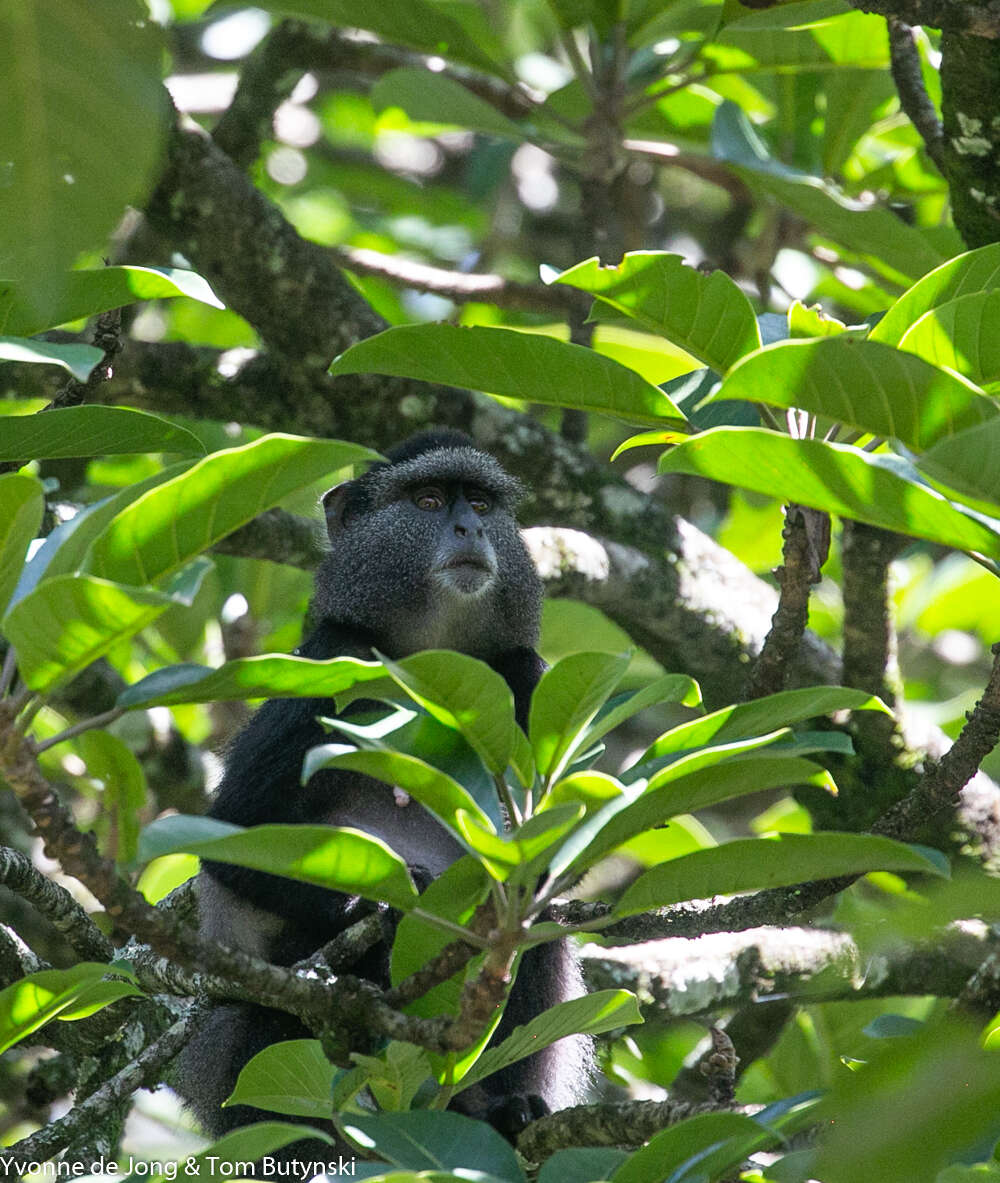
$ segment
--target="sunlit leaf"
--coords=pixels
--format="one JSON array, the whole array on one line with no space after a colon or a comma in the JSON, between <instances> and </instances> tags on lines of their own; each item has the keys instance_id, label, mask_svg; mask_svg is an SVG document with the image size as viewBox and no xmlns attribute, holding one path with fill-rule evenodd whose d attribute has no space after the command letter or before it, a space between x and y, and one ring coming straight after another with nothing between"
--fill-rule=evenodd
<instances>
[{"instance_id":1,"label":"sunlit leaf","mask_svg":"<svg viewBox=\"0 0 1000 1183\"><path fill-rule=\"evenodd\" d=\"M873 455L852 447L815 440L799 440L758 428L717 428L701 434L665 454L659 462L659 472L685 472L709 478L952 547L1000 557L1000 535L962 513L939 494L904 475L907 467L894 457Z\"/></svg>"},{"instance_id":2,"label":"sunlit leaf","mask_svg":"<svg viewBox=\"0 0 1000 1183\"><path fill-rule=\"evenodd\" d=\"M424 324L395 327L356 343L334 360L330 374L379 373L453 385L532 402L604 413L630 422L683 427L685 420L668 396L630 369L589 349L544 335L493 327Z\"/></svg>"},{"instance_id":3,"label":"sunlit leaf","mask_svg":"<svg viewBox=\"0 0 1000 1183\"><path fill-rule=\"evenodd\" d=\"M41 524L44 510L44 494L38 479L26 474L8 473L0 476L0 618L5 611L20 574L21 567L29 544L35 537Z\"/></svg>"},{"instance_id":4,"label":"sunlit leaf","mask_svg":"<svg viewBox=\"0 0 1000 1183\"><path fill-rule=\"evenodd\" d=\"M18 416L6 420L0 443L0 461L32 459L49 459L149 452L204 452L203 447L197 437L185 429L157 416L130 409L86 405L51 410L28 416Z\"/></svg>"},{"instance_id":5,"label":"sunlit leaf","mask_svg":"<svg viewBox=\"0 0 1000 1183\"><path fill-rule=\"evenodd\" d=\"M64 369L80 382L86 381L93 367L102 359L103 353L91 345L72 343L53 343L10 336L0 337L0 359L14 362L57 365ZM23 460L26 456L19 456L14 459Z\"/></svg>"}]
</instances>

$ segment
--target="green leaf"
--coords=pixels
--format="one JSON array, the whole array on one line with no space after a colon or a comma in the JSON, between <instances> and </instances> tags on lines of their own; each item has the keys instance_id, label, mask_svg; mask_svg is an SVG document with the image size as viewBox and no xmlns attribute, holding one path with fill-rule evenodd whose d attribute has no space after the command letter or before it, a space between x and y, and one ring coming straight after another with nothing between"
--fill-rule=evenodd
<instances>
[{"instance_id":1,"label":"green leaf","mask_svg":"<svg viewBox=\"0 0 1000 1183\"><path fill-rule=\"evenodd\" d=\"M372 1115L344 1114L340 1120L347 1135L397 1166L412 1171L436 1170L480 1172L511 1183L525 1183L525 1177L512 1146L490 1127L483 1123L453 1112L417 1110L409 1112Z\"/></svg>"},{"instance_id":2,"label":"green leaf","mask_svg":"<svg viewBox=\"0 0 1000 1183\"><path fill-rule=\"evenodd\" d=\"M935 367L929 360L874 342L844 335L810 340L789 340L770 345L740 362L706 403L740 399L786 408L796 407L881 437L892 437L921 452L939 439L998 416L998 407L976 386L958 375Z\"/></svg>"},{"instance_id":3,"label":"green leaf","mask_svg":"<svg viewBox=\"0 0 1000 1183\"><path fill-rule=\"evenodd\" d=\"M211 563L201 558L177 574L165 591L123 585L88 575L62 575L45 581L11 607L0 627L18 652L20 674L27 685L35 691L47 691L66 681L107 652L115 643L138 633L174 603L190 606Z\"/></svg>"},{"instance_id":4,"label":"green leaf","mask_svg":"<svg viewBox=\"0 0 1000 1183\"><path fill-rule=\"evenodd\" d=\"M43 579L78 571L89 545L117 513L148 489L187 469L189 462L180 462L152 475L145 480L126 487L114 494L79 510L72 518L59 524L45 539L42 545L33 555L17 584L12 602L16 602L33 590Z\"/></svg>"},{"instance_id":5,"label":"green leaf","mask_svg":"<svg viewBox=\"0 0 1000 1183\"><path fill-rule=\"evenodd\" d=\"M423 324L391 328L354 345L333 361L330 374L375 373L407 377L456 386L547 405L564 406L611 415L629 422L682 428L687 421L669 397L635 372L583 346L566 343L545 335L494 327Z\"/></svg>"},{"instance_id":6,"label":"green leaf","mask_svg":"<svg viewBox=\"0 0 1000 1183\"><path fill-rule=\"evenodd\" d=\"M331 1115L331 1089L336 1070L324 1054L320 1042L313 1039L299 1039L274 1043L257 1054L242 1069L231 1096L224 1102L224 1106L243 1104L286 1115L328 1120Z\"/></svg>"},{"instance_id":7,"label":"green leaf","mask_svg":"<svg viewBox=\"0 0 1000 1183\"><path fill-rule=\"evenodd\" d=\"M317 18L338 28L360 28L370 31L391 44L408 46L435 55L439 55L484 69L489 73L510 76L507 68L466 32L462 25L442 8L425 0L379 0L378 5L365 0L261 0L260 7L270 11L309 18Z\"/></svg>"},{"instance_id":8,"label":"green leaf","mask_svg":"<svg viewBox=\"0 0 1000 1183\"><path fill-rule=\"evenodd\" d=\"M52 410L28 416L17 416L6 421L0 446L0 460L51 459L151 452L201 453L205 449L194 434L157 416L130 409L86 405Z\"/></svg>"},{"instance_id":9,"label":"green leaf","mask_svg":"<svg viewBox=\"0 0 1000 1183\"><path fill-rule=\"evenodd\" d=\"M0 619L6 609L19 577L28 545L35 537L40 527L44 510L44 496L41 484L33 476L17 473L0 475Z\"/></svg>"},{"instance_id":10,"label":"green leaf","mask_svg":"<svg viewBox=\"0 0 1000 1183\"><path fill-rule=\"evenodd\" d=\"M595 257L562 273L556 281L588 292L599 298L591 319L601 319L600 305L606 305L635 320L651 331L664 336L719 373L724 373L743 355L761 347L761 340L754 311L747 297L729 276L720 270L706 275L687 265L681 256L664 252L643 251L626 254L621 263L602 267Z\"/></svg>"},{"instance_id":11,"label":"green leaf","mask_svg":"<svg viewBox=\"0 0 1000 1183\"><path fill-rule=\"evenodd\" d=\"M627 1151L614 1147L574 1147L557 1151L543 1163L538 1175L538 1183L591 1183L595 1180L610 1179L615 1169L629 1156Z\"/></svg>"},{"instance_id":12,"label":"green leaf","mask_svg":"<svg viewBox=\"0 0 1000 1183\"><path fill-rule=\"evenodd\" d=\"M558 777L579 749L588 726L626 672L631 658L629 654L585 653L564 657L543 674L532 696L529 718L529 734L539 774L547 782Z\"/></svg>"},{"instance_id":13,"label":"green leaf","mask_svg":"<svg viewBox=\"0 0 1000 1183\"><path fill-rule=\"evenodd\" d=\"M184 1163L183 1174L185 1181L194 1179L210 1183L218 1180L220 1164L250 1163L270 1154L291 1143L303 1139L318 1139L336 1148L335 1140L329 1133L315 1126L276 1122L259 1122L239 1129L224 1136ZM336 1159L336 1149L329 1154L332 1161Z\"/></svg>"},{"instance_id":14,"label":"green leaf","mask_svg":"<svg viewBox=\"0 0 1000 1183\"><path fill-rule=\"evenodd\" d=\"M235 659L216 669L194 664L173 665L156 671L121 692L115 706L128 709L151 706L267 698L310 697L332 698L347 688L384 677L384 668L380 662L369 662L347 657L318 660L286 655L264 655L256 657Z\"/></svg>"},{"instance_id":15,"label":"green leaf","mask_svg":"<svg viewBox=\"0 0 1000 1183\"><path fill-rule=\"evenodd\" d=\"M120 582L146 584L164 577L229 533L282 500L286 496L347 465L377 459L379 455L366 448L341 442L277 434L265 436L247 445L214 453L178 476L150 490L124 509L92 545L85 566L90 573Z\"/></svg>"},{"instance_id":16,"label":"green leaf","mask_svg":"<svg viewBox=\"0 0 1000 1183\"><path fill-rule=\"evenodd\" d=\"M606 806L594 819L595 833L571 864L573 875L580 874L632 838L667 822L670 818L768 789L804 784L830 789L834 787L829 773L817 765L796 757L748 757L730 759L718 764L684 773L675 764L653 778L636 800L626 796ZM561 875L569 864L562 850L552 870Z\"/></svg>"},{"instance_id":17,"label":"green leaf","mask_svg":"<svg viewBox=\"0 0 1000 1183\"><path fill-rule=\"evenodd\" d=\"M832 1087L812 1115L824 1131L810 1175L827 1183L870 1183L874 1180L904 1180L908 1183L933 1183L940 1169L978 1143L991 1144L995 1139L996 1114L1000 1103L1000 1055L982 1048L980 1026L951 1017L926 1028L914 1036L873 1044L866 1063L856 1072L837 1073Z\"/></svg>"},{"instance_id":18,"label":"green leaf","mask_svg":"<svg viewBox=\"0 0 1000 1183\"><path fill-rule=\"evenodd\" d=\"M889 309L871 331L870 339L898 346L908 328L928 312L955 299L978 292L985 292L1000 287L1000 242L991 244L965 253L938 266L906 291Z\"/></svg>"},{"instance_id":19,"label":"green leaf","mask_svg":"<svg viewBox=\"0 0 1000 1183\"><path fill-rule=\"evenodd\" d=\"M977 551L1000 559L1000 535L962 513L940 495L903 474L907 467L890 456L875 456L852 447L815 440L799 440L758 428L715 428L681 444L660 458L658 472L685 472L709 478L966 551Z\"/></svg>"},{"instance_id":20,"label":"green leaf","mask_svg":"<svg viewBox=\"0 0 1000 1183\"><path fill-rule=\"evenodd\" d=\"M612 1175L613 1183L660 1183L667 1179L685 1183L716 1178L744 1160L752 1153L775 1141L777 1136L752 1118L735 1113L708 1113L689 1118L662 1131L627 1159ZM680 1172L688 1164L692 1170Z\"/></svg>"},{"instance_id":21,"label":"green leaf","mask_svg":"<svg viewBox=\"0 0 1000 1183\"><path fill-rule=\"evenodd\" d=\"M469 656L448 651L429 650L395 662L383 657L383 664L400 687L438 721L461 733L492 774L502 776L510 761L514 748L514 699L504 679L483 662Z\"/></svg>"},{"instance_id":22,"label":"green leaf","mask_svg":"<svg viewBox=\"0 0 1000 1183\"><path fill-rule=\"evenodd\" d=\"M613 910L616 916L626 916L688 900L798 884L811 881L864 874L876 870L923 873L940 876L938 865L915 848L878 836L825 832L813 835L783 835L775 838L740 840L680 857L647 871L627 889Z\"/></svg>"},{"instance_id":23,"label":"green leaf","mask_svg":"<svg viewBox=\"0 0 1000 1183\"><path fill-rule=\"evenodd\" d=\"M897 281L913 280L942 263L942 256L920 231L903 223L890 210L845 197L821 178L795 171L771 159L764 144L737 105L727 100L717 110L712 131L712 154L728 163L751 188L766 191L782 205L804 217L806 221L847 248L864 256L870 265Z\"/></svg>"},{"instance_id":24,"label":"green leaf","mask_svg":"<svg viewBox=\"0 0 1000 1183\"><path fill-rule=\"evenodd\" d=\"M411 120L456 125L481 133L522 141L526 132L487 102L450 77L424 69L400 68L388 72L380 77L370 91L370 100L377 113L393 107L401 108Z\"/></svg>"},{"instance_id":25,"label":"green leaf","mask_svg":"<svg viewBox=\"0 0 1000 1183\"><path fill-rule=\"evenodd\" d=\"M973 382L994 392L1000 382L1000 347L993 329L1000 317L1000 290L994 289L990 291L971 293L939 305L924 314L906 330L898 348L923 358L937 366L956 370Z\"/></svg>"},{"instance_id":26,"label":"green leaf","mask_svg":"<svg viewBox=\"0 0 1000 1183\"><path fill-rule=\"evenodd\" d=\"M461 832L469 844L481 858L489 873L498 881L512 877L518 882L534 880L549 854L585 814L585 806L576 800L564 804L554 805L531 817L508 836L498 837L483 828L466 814L459 814L456 819Z\"/></svg>"},{"instance_id":27,"label":"green leaf","mask_svg":"<svg viewBox=\"0 0 1000 1183\"><path fill-rule=\"evenodd\" d=\"M948 491L994 517L999 516L1000 494L996 477L996 460L1000 446L1000 420L991 420L956 435L945 438L913 461L931 481L942 485Z\"/></svg>"},{"instance_id":28,"label":"green leaf","mask_svg":"<svg viewBox=\"0 0 1000 1183\"><path fill-rule=\"evenodd\" d=\"M136 0L94 0L82 6L55 0L20 0L0 7L0 114L7 172L0 190L0 275L29 283L34 311L48 322L47 310L58 301L67 270L81 250L101 250L129 201L141 207L159 164L168 108L161 80L162 30ZM108 145L114 145L114 168L108 168Z\"/></svg>"},{"instance_id":29,"label":"green leaf","mask_svg":"<svg viewBox=\"0 0 1000 1183\"><path fill-rule=\"evenodd\" d=\"M697 683L687 675L667 674L638 691L623 695L606 703L586 730L584 742L589 745L602 738L638 713L652 706L668 702L677 702L689 707L699 706L701 702L701 691Z\"/></svg>"},{"instance_id":30,"label":"green leaf","mask_svg":"<svg viewBox=\"0 0 1000 1183\"><path fill-rule=\"evenodd\" d=\"M122 998L142 995L142 991L130 981L104 979L113 971L108 964L82 962L68 970L47 970L21 978L0 992L0 1052L4 1051L55 1018L78 1019L86 1017Z\"/></svg>"},{"instance_id":31,"label":"green leaf","mask_svg":"<svg viewBox=\"0 0 1000 1183\"><path fill-rule=\"evenodd\" d=\"M405 864L384 842L360 831L329 826L277 824L221 830L214 819L175 815L161 818L145 828L140 837L140 858L145 860L171 853L192 853L202 858L233 864L385 902L407 911L418 898Z\"/></svg>"},{"instance_id":32,"label":"green leaf","mask_svg":"<svg viewBox=\"0 0 1000 1183\"><path fill-rule=\"evenodd\" d=\"M527 1057L564 1037L579 1034L595 1036L619 1028L643 1022L636 996L629 991L608 989L594 992L585 996L556 1004L515 1030L498 1045L485 1050L462 1081L463 1090L496 1072Z\"/></svg>"},{"instance_id":33,"label":"green leaf","mask_svg":"<svg viewBox=\"0 0 1000 1183\"><path fill-rule=\"evenodd\" d=\"M12 336L0 337L0 358L8 361L39 364L52 364L60 366L81 382L85 382L93 368L103 357L102 352L91 345L41 342Z\"/></svg>"},{"instance_id":34,"label":"green leaf","mask_svg":"<svg viewBox=\"0 0 1000 1183\"><path fill-rule=\"evenodd\" d=\"M87 767L87 776L102 781L101 808L98 824L100 833L107 831L114 836L115 844L112 854L117 862L130 863L135 859L139 827L139 818L146 801L146 777L142 766L134 754L122 740L106 731L90 730L82 734L74 742Z\"/></svg>"},{"instance_id":35,"label":"green leaf","mask_svg":"<svg viewBox=\"0 0 1000 1183\"><path fill-rule=\"evenodd\" d=\"M420 759L392 750L345 750L342 744L314 746L306 754L302 776L303 784L314 774L324 769L344 769L364 773L387 784L399 787L442 820L450 829L457 830L456 814L460 810L474 817L479 825L495 834L493 824L464 787L448 775Z\"/></svg>"},{"instance_id":36,"label":"green leaf","mask_svg":"<svg viewBox=\"0 0 1000 1183\"><path fill-rule=\"evenodd\" d=\"M674 727L658 738L641 757L642 761L673 753L764 734L812 718L846 710L872 710L891 713L881 700L863 691L837 686L816 686L781 692L748 702L731 705Z\"/></svg>"},{"instance_id":37,"label":"green leaf","mask_svg":"<svg viewBox=\"0 0 1000 1183\"><path fill-rule=\"evenodd\" d=\"M173 268L156 268L133 266L119 266L68 272L60 283L60 298L40 316L30 295L31 284L0 282L0 329L7 334L26 337L65 323L142 300L186 296L220 309L225 307L201 276L191 271Z\"/></svg>"},{"instance_id":38,"label":"green leaf","mask_svg":"<svg viewBox=\"0 0 1000 1183\"><path fill-rule=\"evenodd\" d=\"M811 784L828 789L836 789L827 770L793 755L759 755L744 743L705 749L659 770L647 783L643 782L619 786L619 794L611 795L562 846L548 868L553 878L567 874L576 878L603 858L641 834L683 814L766 789L797 784Z\"/></svg>"}]
</instances>

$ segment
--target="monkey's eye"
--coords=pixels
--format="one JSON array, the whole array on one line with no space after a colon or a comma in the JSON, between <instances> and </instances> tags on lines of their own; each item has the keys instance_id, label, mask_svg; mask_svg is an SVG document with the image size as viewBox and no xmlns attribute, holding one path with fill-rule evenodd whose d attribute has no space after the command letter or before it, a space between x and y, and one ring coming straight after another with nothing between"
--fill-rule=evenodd
<instances>
[{"instance_id":1,"label":"monkey's eye","mask_svg":"<svg viewBox=\"0 0 1000 1183\"><path fill-rule=\"evenodd\" d=\"M467 495L468 503L477 514L482 515L486 514L492 507L492 502L488 494L480 490L470 490Z\"/></svg>"},{"instance_id":2,"label":"monkey's eye","mask_svg":"<svg viewBox=\"0 0 1000 1183\"><path fill-rule=\"evenodd\" d=\"M435 511L443 508L446 503L446 498L440 489L433 487L417 489L412 495L412 499L417 508L427 511Z\"/></svg>"}]
</instances>

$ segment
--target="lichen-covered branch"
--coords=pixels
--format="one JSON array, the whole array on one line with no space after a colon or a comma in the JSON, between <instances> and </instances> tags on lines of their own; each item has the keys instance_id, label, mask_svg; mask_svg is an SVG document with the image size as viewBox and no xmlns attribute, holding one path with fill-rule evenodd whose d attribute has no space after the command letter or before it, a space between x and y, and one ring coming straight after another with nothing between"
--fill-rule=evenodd
<instances>
[{"instance_id":1,"label":"lichen-covered branch","mask_svg":"<svg viewBox=\"0 0 1000 1183\"><path fill-rule=\"evenodd\" d=\"M944 31L967 34L986 39L1000 38L1000 0L909 0L849 0L850 5L861 11L878 14L887 17L893 16L911 26L924 25Z\"/></svg>"},{"instance_id":2,"label":"lichen-covered branch","mask_svg":"<svg viewBox=\"0 0 1000 1183\"><path fill-rule=\"evenodd\" d=\"M925 89L921 69L920 57L911 27L891 15L887 20L892 75L899 95L901 107L922 137L928 154L938 167L943 170L943 128L936 110Z\"/></svg>"},{"instance_id":3,"label":"lichen-covered branch","mask_svg":"<svg viewBox=\"0 0 1000 1183\"><path fill-rule=\"evenodd\" d=\"M827 514L806 507L790 504L785 507L785 522L783 530L783 563L775 572L780 590L777 609L762 648L753 666L746 697L753 700L780 691L784 686L789 670L802 642L807 623L810 587L821 580L821 569L828 555L830 538L830 520Z\"/></svg>"},{"instance_id":4,"label":"lichen-covered branch","mask_svg":"<svg viewBox=\"0 0 1000 1183\"><path fill-rule=\"evenodd\" d=\"M35 1133L6 1149L3 1154L13 1174L33 1164L45 1162L70 1145L94 1124L103 1122L107 1114L139 1088L160 1084L163 1067L182 1049L189 1035L189 1021L183 1018L172 1026L134 1060L83 1101L77 1104L63 1117L44 1126Z\"/></svg>"},{"instance_id":5,"label":"lichen-covered branch","mask_svg":"<svg viewBox=\"0 0 1000 1183\"><path fill-rule=\"evenodd\" d=\"M583 953L586 978L594 989L627 989L636 993L645 1013L662 1019L708 1014L778 996L802 1003L906 995L959 996L971 975L996 948L996 939L985 924L951 928L934 946L897 950L882 956L863 955L849 935L828 930L764 927L737 933L718 933L694 938L657 940L620 950L587 946Z\"/></svg>"},{"instance_id":6,"label":"lichen-covered branch","mask_svg":"<svg viewBox=\"0 0 1000 1183\"><path fill-rule=\"evenodd\" d=\"M82 908L65 889L38 871L26 856L6 846L0 846L0 882L38 909L67 940L80 956L87 960L110 961L113 956L113 946Z\"/></svg>"},{"instance_id":7,"label":"lichen-covered branch","mask_svg":"<svg viewBox=\"0 0 1000 1183\"><path fill-rule=\"evenodd\" d=\"M929 764L915 789L892 809L876 826L876 831L891 837L911 836L923 825L944 811L956 807L959 793L977 771L984 758L993 750L1000 738L1000 643L992 647L994 660L988 684L952 747L938 762Z\"/></svg>"}]
</instances>

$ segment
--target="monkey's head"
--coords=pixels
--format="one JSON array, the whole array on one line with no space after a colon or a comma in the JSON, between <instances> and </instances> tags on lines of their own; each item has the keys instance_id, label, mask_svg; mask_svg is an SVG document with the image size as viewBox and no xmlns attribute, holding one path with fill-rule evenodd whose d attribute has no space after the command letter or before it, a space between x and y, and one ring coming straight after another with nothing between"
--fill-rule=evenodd
<instances>
[{"instance_id":1,"label":"monkey's head","mask_svg":"<svg viewBox=\"0 0 1000 1183\"><path fill-rule=\"evenodd\" d=\"M541 602L541 584L519 535L515 514L522 487L492 456L475 448L470 438L458 431L423 432L388 452L389 463L376 464L364 476L331 489L323 498L331 550L318 572L311 615L363 628L374 637L376 646L395 658L425 648L451 648L487 659L508 649L536 644Z\"/></svg>"}]
</instances>

